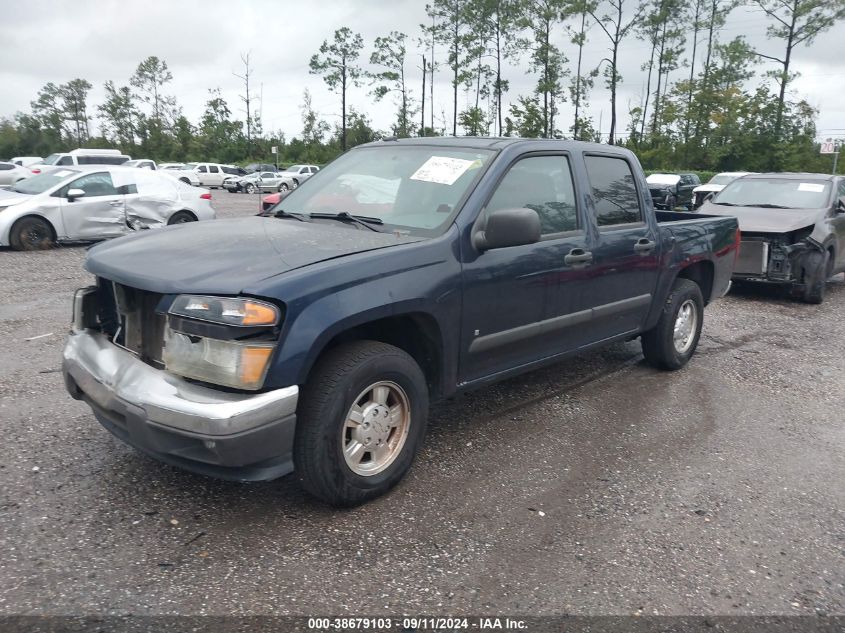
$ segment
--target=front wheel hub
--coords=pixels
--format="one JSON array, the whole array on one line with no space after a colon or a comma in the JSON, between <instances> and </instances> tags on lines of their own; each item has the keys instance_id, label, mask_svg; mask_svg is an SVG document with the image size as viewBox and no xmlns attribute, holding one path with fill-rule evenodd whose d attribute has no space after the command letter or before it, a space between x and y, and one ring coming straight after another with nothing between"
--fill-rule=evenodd
<instances>
[{"instance_id":1,"label":"front wheel hub","mask_svg":"<svg viewBox=\"0 0 845 633\"><path fill-rule=\"evenodd\" d=\"M402 387L392 381L380 381L368 387L360 394L348 411L342 430L342 447L346 464L356 474L362 476L371 476L380 473L393 463L402 451L410 429L410 405L407 395Z\"/></svg>"}]
</instances>

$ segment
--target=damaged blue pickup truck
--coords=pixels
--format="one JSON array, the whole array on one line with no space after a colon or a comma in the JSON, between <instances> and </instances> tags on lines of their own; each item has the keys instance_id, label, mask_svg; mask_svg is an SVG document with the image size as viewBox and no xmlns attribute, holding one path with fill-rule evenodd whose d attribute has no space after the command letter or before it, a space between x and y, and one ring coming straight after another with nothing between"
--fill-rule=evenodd
<instances>
[{"instance_id":1,"label":"damaged blue pickup truck","mask_svg":"<svg viewBox=\"0 0 845 633\"><path fill-rule=\"evenodd\" d=\"M697 348L706 304L728 291L740 238L735 218L655 212L641 167L632 152L606 145L550 140L446 138L378 141L346 152L263 216L184 225L123 237L91 248L86 263L97 284L76 291L72 329L64 352L63 369L69 394L89 404L100 423L121 440L165 462L208 475L244 481L269 479L293 473L308 491L332 505L351 506L385 493L406 474L424 438L429 403L551 363L586 349L640 337L646 361L664 369L682 368Z\"/></svg>"}]
</instances>

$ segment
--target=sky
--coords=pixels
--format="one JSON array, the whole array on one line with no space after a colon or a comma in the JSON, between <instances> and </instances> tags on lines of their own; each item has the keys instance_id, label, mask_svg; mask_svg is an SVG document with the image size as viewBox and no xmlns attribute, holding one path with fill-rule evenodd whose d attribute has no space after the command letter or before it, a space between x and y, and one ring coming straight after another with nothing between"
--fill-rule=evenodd
<instances>
[{"instance_id":1,"label":"sky","mask_svg":"<svg viewBox=\"0 0 845 633\"><path fill-rule=\"evenodd\" d=\"M16 111L27 111L39 88L48 82L63 83L77 77L86 79L94 85L89 97L89 113L103 98L102 84L108 79L125 86L140 61L153 54L166 61L174 77L166 92L175 96L187 117L194 123L201 117L210 88L219 88L236 117L243 119L240 100L241 82L233 73L242 74L241 54L250 52L253 68L253 79L260 96L264 131L283 131L288 139L301 133L301 107L304 88L311 91L314 107L331 125L340 122L340 97L329 91L319 76L309 74L309 59L339 26L347 26L364 37L365 47L362 59L366 64L375 38L396 30L409 34L408 82L416 98L421 92L420 54L414 43L421 34L419 24L426 21L425 0L323 0L297 3L274 0L148 0L142 3L135 0L41 0L37 1L5 3L0 28L0 41L4 42L0 73L0 117L13 116ZM802 75L790 85L791 96L804 98L820 111L817 123L820 138L845 138L845 67L842 62L845 21L795 52L793 69ZM623 42L620 52L620 71L623 77L618 100L618 131L625 131L628 107L640 103L646 76L639 68L649 53L649 45L632 37ZM724 42L742 34L762 53L781 57L780 42L766 40L763 12L742 8L734 12L719 37ZM376 104L366 86L350 90L349 104L370 117L376 129L388 130L397 111L390 96ZM609 92L596 82L587 112L606 135L610 118ZM511 84L507 99L532 92L536 80L523 61L519 66L506 68L505 77ZM594 68L607 53L606 36L594 26L585 49L584 68ZM446 118L451 122L451 85L446 71L437 73L435 83L436 117L445 109ZM560 105L561 129L569 128L573 111L569 102ZM556 42L574 60L575 52L561 27ZM774 64L760 64L755 82L768 81L761 75ZM689 71L681 69L670 76L670 81ZM447 53L442 48L435 55L443 62ZM463 108L467 97L459 95L459 108Z\"/></svg>"}]
</instances>

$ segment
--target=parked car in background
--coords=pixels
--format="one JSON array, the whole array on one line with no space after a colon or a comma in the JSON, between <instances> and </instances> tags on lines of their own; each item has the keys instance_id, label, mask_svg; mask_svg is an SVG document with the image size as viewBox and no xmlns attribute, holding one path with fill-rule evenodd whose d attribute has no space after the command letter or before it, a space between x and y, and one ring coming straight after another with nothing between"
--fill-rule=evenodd
<instances>
[{"instance_id":1,"label":"parked car in background","mask_svg":"<svg viewBox=\"0 0 845 633\"><path fill-rule=\"evenodd\" d=\"M697 174L688 173L678 174L666 174L660 173L649 175L646 180L654 206L659 209L672 210L679 206L686 207L688 211L693 211L693 189L701 183Z\"/></svg>"},{"instance_id":2,"label":"parked car in background","mask_svg":"<svg viewBox=\"0 0 845 633\"><path fill-rule=\"evenodd\" d=\"M223 184L224 188L231 192L237 192L254 193L260 191L277 191L275 192L287 191L294 188L290 178L282 172L255 172L239 177L233 176L227 177Z\"/></svg>"},{"instance_id":3,"label":"parked car in background","mask_svg":"<svg viewBox=\"0 0 845 633\"><path fill-rule=\"evenodd\" d=\"M157 166L154 160L146 159L136 159L134 160L130 160L124 163L123 162L123 166L130 167L152 170L157 170Z\"/></svg>"},{"instance_id":4,"label":"parked car in background","mask_svg":"<svg viewBox=\"0 0 845 633\"><path fill-rule=\"evenodd\" d=\"M728 184L737 178L750 174L751 172L724 172L715 175L706 183L698 186L693 189L693 195L694 197L693 204L696 209L702 205L704 201L710 199Z\"/></svg>"},{"instance_id":5,"label":"parked car in background","mask_svg":"<svg viewBox=\"0 0 845 633\"><path fill-rule=\"evenodd\" d=\"M734 216L738 219L742 237L741 246L733 277L737 281L762 282L787 286L795 296L809 303L821 303L825 297L826 281L831 275L845 270L845 177L808 173L771 173L747 175L734 180L701 207L701 212L710 215Z\"/></svg>"},{"instance_id":6,"label":"parked car in background","mask_svg":"<svg viewBox=\"0 0 845 633\"><path fill-rule=\"evenodd\" d=\"M35 250L47 248L55 242L101 240L127 234L135 230L215 218L209 191L187 186L160 172L119 166L78 166L61 168L20 181L9 190L0 191L0 245L20 250Z\"/></svg>"},{"instance_id":7,"label":"parked car in background","mask_svg":"<svg viewBox=\"0 0 845 633\"><path fill-rule=\"evenodd\" d=\"M293 165L280 172L280 173L288 177L294 188L298 186L313 175L319 171L319 167L315 165Z\"/></svg>"},{"instance_id":8,"label":"parked car in background","mask_svg":"<svg viewBox=\"0 0 845 633\"><path fill-rule=\"evenodd\" d=\"M194 186L200 186L201 183L199 178L193 167L180 163L167 163L157 166L159 167L158 171L168 174L182 182Z\"/></svg>"},{"instance_id":9,"label":"parked car in background","mask_svg":"<svg viewBox=\"0 0 845 633\"><path fill-rule=\"evenodd\" d=\"M43 157L38 157L29 156L27 157L14 157L9 161L19 166L26 167L43 162Z\"/></svg>"},{"instance_id":10,"label":"parked car in background","mask_svg":"<svg viewBox=\"0 0 845 633\"><path fill-rule=\"evenodd\" d=\"M248 174L247 170L241 167L236 166L232 165L223 165L222 168L225 173L227 178L232 176L236 177L240 177Z\"/></svg>"},{"instance_id":11,"label":"parked car in background","mask_svg":"<svg viewBox=\"0 0 845 633\"><path fill-rule=\"evenodd\" d=\"M35 164L31 166L33 173L42 173L54 169L67 166L90 165L119 165L131 160L130 156L123 154L118 150L108 149L76 149L67 153L54 153L45 158L42 164Z\"/></svg>"},{"instance_id":12,"label":"parked car in background","mask_svg":"<svg viewBox=\"0 0 845 633\"><path fill-rule=\"evenodd\" d=\"M280 201L285 194L285 192L277 192L266 195L262 199L262 213L266 213Z\"/></svg>"},{"instance_id":13,"label":"parked car in background","mask_svg":"<svg viewBox=\"0 0 845 633\"><path fill-rule=\"evenodd\" d=\"M121 440L165 462L202 473L241 481L273 479L292 472L308 491L331 505L352 506L387 492L408 472L425 436L429 403L582 353L586 349L640 337L646 361L664 369L679 369L691 359L697 346L707 304L727 292L738 245L736 219L657 211L648 200L645 178L634 154L624 148L571 141L463 138L425 138L360 145L333 161L320 178L287 194L270 217L243 217L132 236L91 248L84 265L97 284L76 291L73 324L64 352L63 373L71 397L87 402L102 425ZM376 198L369 190L375 179L384 182Z\"/></svg>"},{"instance_id":14,"label":"parked car in background","mask_svg":"<svg viewBox=\"0 0 845 633\"><path fill-rule=\"evenodd\" d=\"M246 173L251 173L261 171L270 171L274 172L279 171L278 167L272 164L256 163L252 163L245 166L244 169Z\"/></svg>"},{"instance_id":15,"label":"parked car in background","mask_svg":"<svg viewBox=\"0 0 845 633\"><path fill-rule=\"evenodd\" d=\"M13 185L23 179L33 176L33 174L30 169L11 162L0 162L0 187L8 187Z\"/></svg>"},{"instance_id":16,"label":"parked car in background","mask_svg":"<svg viewBox=\"0 0 845 633\"><path fill-rule=\"evenodd\" d=\"M194 172L199 180L199 184L204 187L219 188L223 186L223 181L228 175L223 169L224 165L216 163L186 163L184 170L190 170Z\"/></svg>"}]
</instances>

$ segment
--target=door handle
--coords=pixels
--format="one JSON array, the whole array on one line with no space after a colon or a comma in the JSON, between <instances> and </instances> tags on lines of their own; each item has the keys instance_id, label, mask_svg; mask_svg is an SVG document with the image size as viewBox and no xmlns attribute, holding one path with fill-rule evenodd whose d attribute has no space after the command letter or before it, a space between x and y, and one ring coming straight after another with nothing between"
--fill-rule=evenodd
<instances>
[{"instance_id":1,"label":"door handle","mask_svg":"<svg viewBox=\"0 0 845 633\"><path fill-rule=\"evenodd\" d=\"M656 244L655 241L650 240L647 238L642 238L635 243L634 248L635 252L646 254L654 249Z\"/></svg>"},{"instance_id":2,"label":"door handle","mask_svg":"<svg viewBox=\"0 0 845 633\"><path fill-rule=\"evenodd\" d=\"M112 201L108 203L110 206L117 207L123 206L123 201Z\"/></svg>"},{"instance_id":3,"label":"door handle","mask_svg":"<svg viewBox=\"0 0 845 633\"><path fill-rule=\"evenodd\" d=\"M564 258L564 262L568 265L586 265L593 262L593 253L580 248L573 248Z\"/></svg>"}]
</instances>

